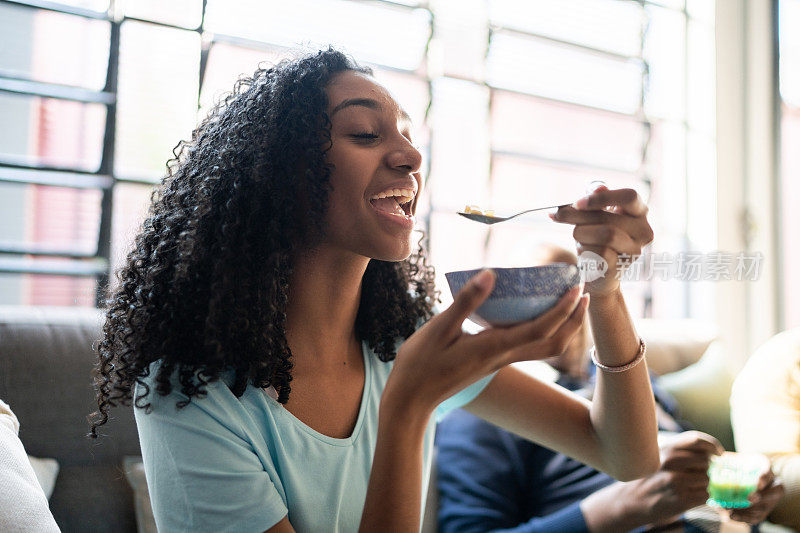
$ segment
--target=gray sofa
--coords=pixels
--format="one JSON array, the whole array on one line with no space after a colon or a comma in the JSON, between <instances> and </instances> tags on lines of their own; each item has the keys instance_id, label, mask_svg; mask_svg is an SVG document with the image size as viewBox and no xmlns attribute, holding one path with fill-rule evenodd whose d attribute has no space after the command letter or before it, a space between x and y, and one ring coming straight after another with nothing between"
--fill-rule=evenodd
<instances>
[{"instance_id":1,"label":"gray sofa","mask_svg":"<svg viewBox=\"0 0 800 533\"><path fill-rule=\"evenodd\" d=\"M87 415L96 408L91 378L95 357L92 346L100 337L102 313L94 309L0 306L0 397L11 406L21 423L19 436L30 456L56 458L61 468L49 504L56 520L63 532L136 532L136 526L132 493L122 469L122 458L126 455L140 455L138 438L131 408L112 409L112 420L102 428L102 437L96 440L88 438Z\"/></svg>"}]
</instances>

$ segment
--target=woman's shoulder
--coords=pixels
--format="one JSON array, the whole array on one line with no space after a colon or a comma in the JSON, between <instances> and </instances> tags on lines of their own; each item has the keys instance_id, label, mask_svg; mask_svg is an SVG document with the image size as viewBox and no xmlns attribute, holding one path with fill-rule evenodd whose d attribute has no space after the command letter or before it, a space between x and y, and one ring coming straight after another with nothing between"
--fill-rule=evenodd
<instances>
[{"instance_id":1,"label":"woman's shoulder","mask_svg":"<svg viewBox=\"0 0 800 533\"><path fill-rule=\"evenodd\" d=\"M202 392L188 395L175 370L167 378L171 389L165 394L160 393L157 388L160 363L151 364L149 374L136 384L134 391L134 398L142 398L137 403L138 408L134 409L138 424L145 423L147 419L164 421L175 423L200 424L207 427L222 426L238 434L242 434L246 425L252 420L252 402L249 397L253 394L250 384L242 397L237 397L230 388L233 378L233 372L224 372L217 379L206 381L201 388ZM201 383L196 373L188 383L196 386Z\"/></svg>"}]
</instances>

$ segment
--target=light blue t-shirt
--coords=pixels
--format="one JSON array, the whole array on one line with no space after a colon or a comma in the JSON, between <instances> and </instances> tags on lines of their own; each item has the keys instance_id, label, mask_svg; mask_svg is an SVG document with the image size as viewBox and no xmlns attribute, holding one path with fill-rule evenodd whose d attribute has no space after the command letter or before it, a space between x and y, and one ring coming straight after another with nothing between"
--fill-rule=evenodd
<instances>
[{"instance_id":1,"label":"light blue t-shirt","mask_svg":"<svg viewBox=\"0 0 800 533\"><path fill-rule=\"evenodd\" d=\"M331 438L314 430L295 417L264 390L250 385L238 399L222 380L208 385L206 397L193 399L184 409L176 409L176 401L187 398L175 388L167 397L152 392L148 397L153 407L150 414L134 408L152 506L159 531L263 532L286 516L298 532L355 532L359 528L377 438L379 401L393 364L381 362L364 341L362 347L365 369L365 381L359 413L352 435L344 439ZM467 404L479 394L492 378L492 373L441 404L429 422L424 438L423 488L421 493L424 501L431 465L435 422L448 411Z\"/></svg>"}]
</instances>

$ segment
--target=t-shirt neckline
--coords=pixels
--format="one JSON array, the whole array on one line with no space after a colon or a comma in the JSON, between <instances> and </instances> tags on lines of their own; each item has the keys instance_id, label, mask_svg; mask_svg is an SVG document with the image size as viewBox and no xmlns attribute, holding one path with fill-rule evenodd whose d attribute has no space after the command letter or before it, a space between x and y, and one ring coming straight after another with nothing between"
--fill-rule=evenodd
<instances>
[{"instance_id":1,"label":"t-shirt neckline","mask_svg":"<svg viewBox=\"0 0 800 533\"><path fill-rule=\"evenodd\" d=\"M272 410L282 413L278 415L284 417L297 427L311 436L325 443L336 446L352 446L358 437L363 426L367 408L371 397L370 390L372 381L372 363L366 341L361 341L361 350L365 370L364 383L359 411L356 423L350 436L346 438L335 438L321 433L315 430L296 417L274 398L265 389L259 388L260 392L266 399Z\"/></svg>"}]
</instances>

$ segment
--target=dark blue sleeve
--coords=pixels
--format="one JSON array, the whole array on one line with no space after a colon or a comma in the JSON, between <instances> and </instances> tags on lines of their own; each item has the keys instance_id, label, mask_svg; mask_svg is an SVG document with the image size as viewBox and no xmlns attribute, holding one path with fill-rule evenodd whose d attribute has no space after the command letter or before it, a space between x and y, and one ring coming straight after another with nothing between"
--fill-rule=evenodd
<instances>
[{"instance_id":1,"label":"dark blue sleeve","mask_svg":"<svg viewBox=\"0 0 800 533\"><path fill-rule=\"evenodd\" d=\"M536 465L531 465L519 445L520 439L462 410L456 410L439 423L436 436L438 448L437 460L439 501L439 529L440 533L502 531L521 533L550 532L578 532L587 531L584 519L579 506L580 502L575 502L547 516L530 518L536 503L536 495L528 489L537 483L529 477L537 471Z\"/></svg>"},{"instance_id":2,"label":"dark blue sleeve","mask_svg":"<svg viewBox=\"0 0 800 533\"><path fill-rule=\"evenodd\" d=\"M516 527L501 530L506 533L589 533L580 506L580 502L576 502L549 515L542 517L535 517L526 522L521 524Z\"/></svg>"}]
</instances>

